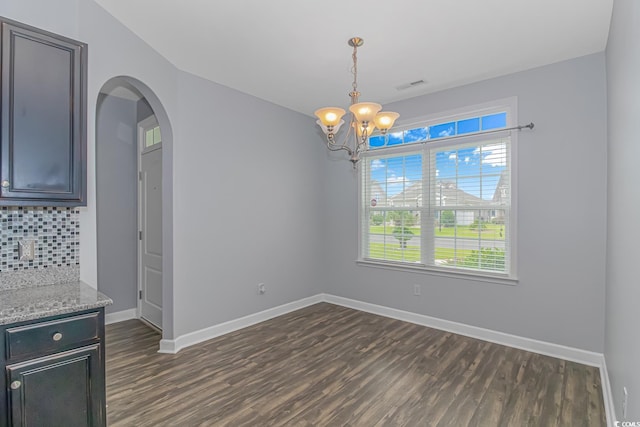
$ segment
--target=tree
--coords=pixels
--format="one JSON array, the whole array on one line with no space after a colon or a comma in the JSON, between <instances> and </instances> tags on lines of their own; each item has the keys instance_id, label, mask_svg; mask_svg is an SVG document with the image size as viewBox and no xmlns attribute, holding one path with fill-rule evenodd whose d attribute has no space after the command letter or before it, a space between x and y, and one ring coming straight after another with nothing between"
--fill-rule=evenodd
<instances>
[{"instance_id":1,"label":"tree","mask_svg":"<svg viewBox=\"0 0 640 427\"><path fill-rule=\"evenodd\" d=\"M404 226L395 227L392 232L393 236L398 240L400 244L400 248L405 249L406 247L406 242L410 240L413 236L413 232L409 228Z\"/></svg>"},{"instance_id":2,"label":"tree","mask_svg":"<svg viewBox=\"0 0 640 427\"><path fill-rule=\"evenodd\" d=\"M481 219L477 218L476 218L473 223L469 225L469 229L470 229L474 230L479 228L482 230L486 229L487 227L486 222Z\"/></svg>"},{"instance_id":3,"label":"tree","mask_svg":"<svg viewBox=\"0 0 640 427\"><path fill-rule=\"evenodd\" d=\"M381 225L384 221L384 215L382 214L374 214L373 216L372 214L371 220L372 224L377 226Z\"/></svg>"},{"instance_id":4,"label":"tree","mask_svg":"<svg viewBox=\"0 0 640 427\"><path fill-rule=\"evenodd\" d=\"M440 225L444 226L445 227L451 227L455 226L455 215L453 211L449 210L444 210L446 211L441 211L440 216Z\"/></svg>"},{"instance_id":5,"label":"tree","mask_svg":"<svg viewBox=\"0 0 640 427\"><path fill-rule=\"evenodd\" d=\"M414 215L411 211L392 211L387 214L388 218L393 221L393 224L398 227L402 227L403 226L407 227L411 227L415 225L416 221L416 217Z\"/></svg>"}]
</instances>

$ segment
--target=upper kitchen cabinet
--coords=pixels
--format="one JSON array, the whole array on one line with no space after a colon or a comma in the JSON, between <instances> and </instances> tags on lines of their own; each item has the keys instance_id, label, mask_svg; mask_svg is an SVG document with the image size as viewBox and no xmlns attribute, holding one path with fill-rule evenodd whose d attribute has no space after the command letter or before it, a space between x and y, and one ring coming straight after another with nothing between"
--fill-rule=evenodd
<instances>
[{"instance_id":1,"label":"upper kitchen cabinet","mask_svg":"<svg viewBox=\"0 0 640 427\"><path fill-rule=\"evenodd\" d=\"M0 206L86 206L86 96L87 44L8 20L0 17L1 33L1 56L0 173Z\"/></svg>"}]
</instances>

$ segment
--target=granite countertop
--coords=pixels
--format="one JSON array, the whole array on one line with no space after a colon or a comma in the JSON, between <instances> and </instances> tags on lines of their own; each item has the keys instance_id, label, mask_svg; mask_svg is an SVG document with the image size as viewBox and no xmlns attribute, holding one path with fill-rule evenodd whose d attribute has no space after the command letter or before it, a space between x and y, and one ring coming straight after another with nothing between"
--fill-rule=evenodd
<instances>
[{"instance_id":1,"label":"granite countertop","mask_svg":"<svg viewBox=\"0 0 640 427\"><path fill-rule=\"evenodd\" d=\"M16 289L0 289L0 325L37 319L52 316L103 307L114 303L111 299L83 282L72 282L33 287L24 287Z\"/></svg>"}]
</instances>

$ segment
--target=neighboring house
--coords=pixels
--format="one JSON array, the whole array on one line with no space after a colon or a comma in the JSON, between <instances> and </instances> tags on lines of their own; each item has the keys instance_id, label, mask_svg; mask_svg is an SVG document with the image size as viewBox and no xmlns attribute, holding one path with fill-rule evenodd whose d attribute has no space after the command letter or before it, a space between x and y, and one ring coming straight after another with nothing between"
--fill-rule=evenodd
<instances>
[{"instance_id":1,"label":"neighboring house","mask_svg":"<svg viewBox=\"0 0 640 427\"><path fill-rule=\"evenodd\" d=\"M436 192L434 196L434 204L436 207L445 206L469 206L471 210L457 210L456 215L456 225L470 225L478 218L486 221L491 219L491 215L493 211L484 209L482 210L473 210L474 207L486 205L487 201L466 192L458 188L454 182L445 181L441 181L436 188ZM388 201L390 207L405 207L409 208L422 207L422 182L418 181L405 188L405 190L393 196L389 197ZM439 219L439 214L435 216Z\"/></svg>"},{"instance_id":2,"label":"neighboring house","mask_svg":"<svg viewBox=\"0 0 640 427\"><path fill-rule=\"evenodd\" d=\"M508 190L509 186L507 182L509 178L509 174L507 170L504 170L501 174L492 200L495 205L503 205L508 204L508 199L509 195ZM497 223L504 223L504 211L500 209L496 209L491 211L490 218L492 222Z\"/></svg>"},{"instance_id":3,"label":"neighboring house","mask_svg":"<svg viewBox=\"0 0 640 427\"><path fill-rule=\"evenodd\" d=\"M389 197L389 206L394 207L404 207L413 208L422 206L422 181L417 181L412 184L408 185L403 191L393 196Z\"/></svg>"},{"instance_id":4,"label":"neighboring house","mask_svg":"<svg viewBox=\"0 0 640 427\"><path fill-rule=\"evenodd\" d=\"M376 181L371 181L370 187L368 190L369 192L368 197L372 206L384 207L387 206L387 199L386 192L380 183Z\"/></svg>"}]
</instances>

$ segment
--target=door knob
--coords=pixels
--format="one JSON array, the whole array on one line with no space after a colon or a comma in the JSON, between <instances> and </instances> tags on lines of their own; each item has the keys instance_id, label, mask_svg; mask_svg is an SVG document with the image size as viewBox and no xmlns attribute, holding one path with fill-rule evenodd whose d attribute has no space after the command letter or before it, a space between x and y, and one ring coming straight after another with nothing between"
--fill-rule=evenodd
<instances>
[{"instance_id":1,"label":"door knob","mask_svg":"<svg viewBox=\"0 0 640 427\"><path fill-rule=\"evenodd\" d=\"M10 388L13 390L16 390L20 388L21 386L21 381L17 380L15 381L14 381L10 384Z\"/></svg>"},{"instance_id":2,"label":"door knob","mask_svg":"<svg viewBox=\"0 0 640 427\"><path fill-rule=\"evenodd\" d=\"M8 188L10 186L10 182L7 180L2 180L1 184L2 188Z\"/></svg>"},{"instance_id":3,"label":"door knob","mask_svg":"<svg viewBox=\"0 0 640 427\"><path fill-rule=\"evenodd\" d=\"M52 339L55 341L59 341L61 340L63 336L62 333L57 332L53 335Z\"/></svg>"}]
</instances>

